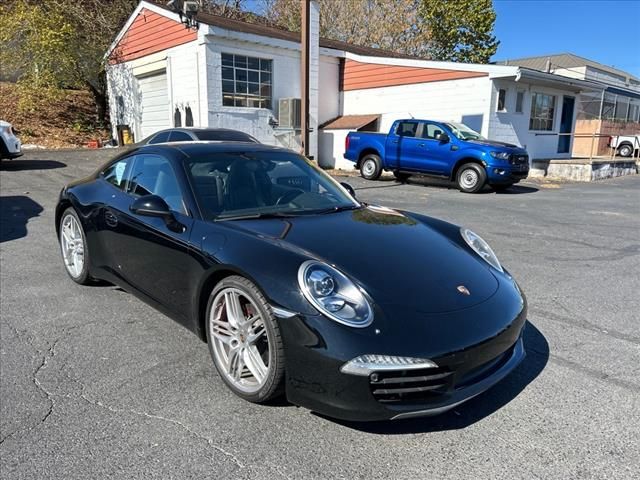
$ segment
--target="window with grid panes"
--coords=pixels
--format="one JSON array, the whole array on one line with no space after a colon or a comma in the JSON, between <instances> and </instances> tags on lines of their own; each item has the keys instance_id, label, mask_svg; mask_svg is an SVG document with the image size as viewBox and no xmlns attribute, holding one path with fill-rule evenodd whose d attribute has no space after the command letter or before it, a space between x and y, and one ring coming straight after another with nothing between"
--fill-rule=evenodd
<instances>
[{"instance_id":1,"label":"window with grid panes","mask_svg":"<svg viewBox=\"0 0 640 480\"><path fill-rule=\"evenodd\" d=\"M222 53L222 84L223 106L263 108L271 109L272 101L272 60L234 54L228 54Z\"/></svg>"}]
</instances>

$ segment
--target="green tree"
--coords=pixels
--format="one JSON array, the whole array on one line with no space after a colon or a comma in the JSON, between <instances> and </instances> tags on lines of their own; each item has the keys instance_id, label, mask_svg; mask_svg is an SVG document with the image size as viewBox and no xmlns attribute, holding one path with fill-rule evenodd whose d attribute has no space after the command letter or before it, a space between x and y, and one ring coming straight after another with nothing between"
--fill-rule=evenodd
<instances>
[{"instance_id":1,"label":"green tree","mask_svg":"<svg viewBox=\"0 0 640 480\"><path fill-rule=\"evenodd\" d=\"M497 50L499 42L493 34L496 15L491 0L421 0L418 12L424 23L429 38L427 49L429 56L434 60L476 63L486 63Z\"/></svg>"}]
</instances>

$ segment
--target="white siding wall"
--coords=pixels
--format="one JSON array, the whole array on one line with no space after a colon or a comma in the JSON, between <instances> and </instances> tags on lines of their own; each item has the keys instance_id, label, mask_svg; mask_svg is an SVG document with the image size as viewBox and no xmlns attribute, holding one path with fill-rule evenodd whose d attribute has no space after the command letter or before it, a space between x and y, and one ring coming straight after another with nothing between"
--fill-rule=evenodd
<instances>
[{"instance_id":1,"label":"white siding wall","mask_svg":"<svg viewBox=\"0 0 640 480\"><path fill-rule=\"evenodd\" d=\"M495 140L516 144L526 148L531 159L552 158L569 158L571 153L563 154L557 154L558 136L554 135L535 135L540 134L559 133L562 106L562 99L563 95L576 97L576 105L574 109L574 126L577 109L577 102L578 94L570 91L565 91L552 88L505 80L494 80L488 127L488 137ZM529 124L531 109L532 92L536 92L554 95L556 99L553 126L553 130L548 132L536 131L529 130ZM498 90L502 88L506 89L506 112L496 112ZM523 112L519 114L515 112L517 90L524 91Z\"/></svg>"},{"instance_id":2,"label":"white siding wall","mask_svg":"<svg viewBox=\"0 0 640 480\"><path fill-rule=\"evenodd\" d=\"M212 41L206 45L206 62L208 93L208 121L210 127L234 128L251 134L263 143L280 145L296 150L300 149L299 132L273 128L269 124L269 118L277 119L279 98L301 98L300 65L300 50L281 48L219 37L213 37ZM230 107L222 105L221 61L221 53L234 53L268 59L272 59L272 110L256 108ZM322 123L338 116L339 94L338 90L339 74L338 61L335 57L320 56L319 82L320 88L316 122Z\"/></svg>"},{"instance_id":3,"label":"white siding wall","mask_svg":"<svg viewBox=\"0 0 640 480\"><path fill-rule=\"evenodd\" d=\"M198 67L199 49L198 42L194 41L186 44L124 63L107 66L107 82L109 94L109 106L114 138L117 138L116 125L120 124L129 125L134 135L135 141L142 140L141 121L141 93L138 77L166 70L168 83L168 106L166 114L167 124L173 126L173 116L176 107L180 108L183 126L185 118L185 107L190 105L194 119L194 126L201 126L200 117L202 91L198 75Z\"/></svg>"},{"instance_id":4,"label":"white siding wall","mask_svg":"<svg viewBox=\"0 0 640 480\"><path fill-rule=\"evenodd\" d=\"M330 130L322 130L319 134L319 166L326 168L332 168L346 170L352 170L356 164L343 158L345 150L344 148L346 137L350 130L340 130L332 129Z\"/></svg>"},{"instance_id":5,"label":"white siding wall","mask_svg":"<svg viewBox=\"0 0 640 480\"><path fill-rule=\"evenodd\" d=\"M463 122L473 129L480 131L485 123L490 101L490 81L487 76L474 78L417 84L347 91L343 92L343 114L381 114L380 131L386 132L396 119L412 117Z\"/></svg>"}]
</instances>

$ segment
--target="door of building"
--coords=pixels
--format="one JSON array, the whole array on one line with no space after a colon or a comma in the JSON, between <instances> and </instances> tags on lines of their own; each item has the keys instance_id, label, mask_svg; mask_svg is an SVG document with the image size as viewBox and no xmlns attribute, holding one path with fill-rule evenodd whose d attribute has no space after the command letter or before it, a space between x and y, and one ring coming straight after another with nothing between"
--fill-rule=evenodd
<instances>
[{"instance_id":1,"label":"door of building","mask_svg":"<svg viewBox=\"0 0 640 480\"><path fill-rule=\"evenodd\" d=\"M570 153L571 135L565 135L573 132L573 122L575 101L575 97L569 96L563 96L561 118L559 136L557 153Z\"/></svg>"}]
</instances>

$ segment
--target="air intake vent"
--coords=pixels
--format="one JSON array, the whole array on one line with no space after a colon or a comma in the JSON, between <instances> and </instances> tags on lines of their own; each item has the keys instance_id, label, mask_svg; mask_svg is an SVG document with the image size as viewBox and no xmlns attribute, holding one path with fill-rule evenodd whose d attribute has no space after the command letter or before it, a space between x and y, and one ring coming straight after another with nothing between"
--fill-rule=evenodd
<instances>
[{"instance_id":1,"label":"air intake vent","mask_svg":"<svg viewBox=\"0 0 640 480\"><path fill-rule=\"evenodd\" d=\"M370 375L370 388L375 399L383 403L420 402L444 393L451 387L453 372L443 369L423 369L421 370L400 370L389 372L378 372Z\"/></svg>"},{"instance_id":2,"label":"air intake vent","mask_svg":"<svg viewBox=\"0 0 640 480\"><path fill-rule=\"evenodd\" d=\"M279 98L278 119L279 127L284 128L299 129L301 126L301 100L298 98Z\"/></svg>"}]
</instances>

